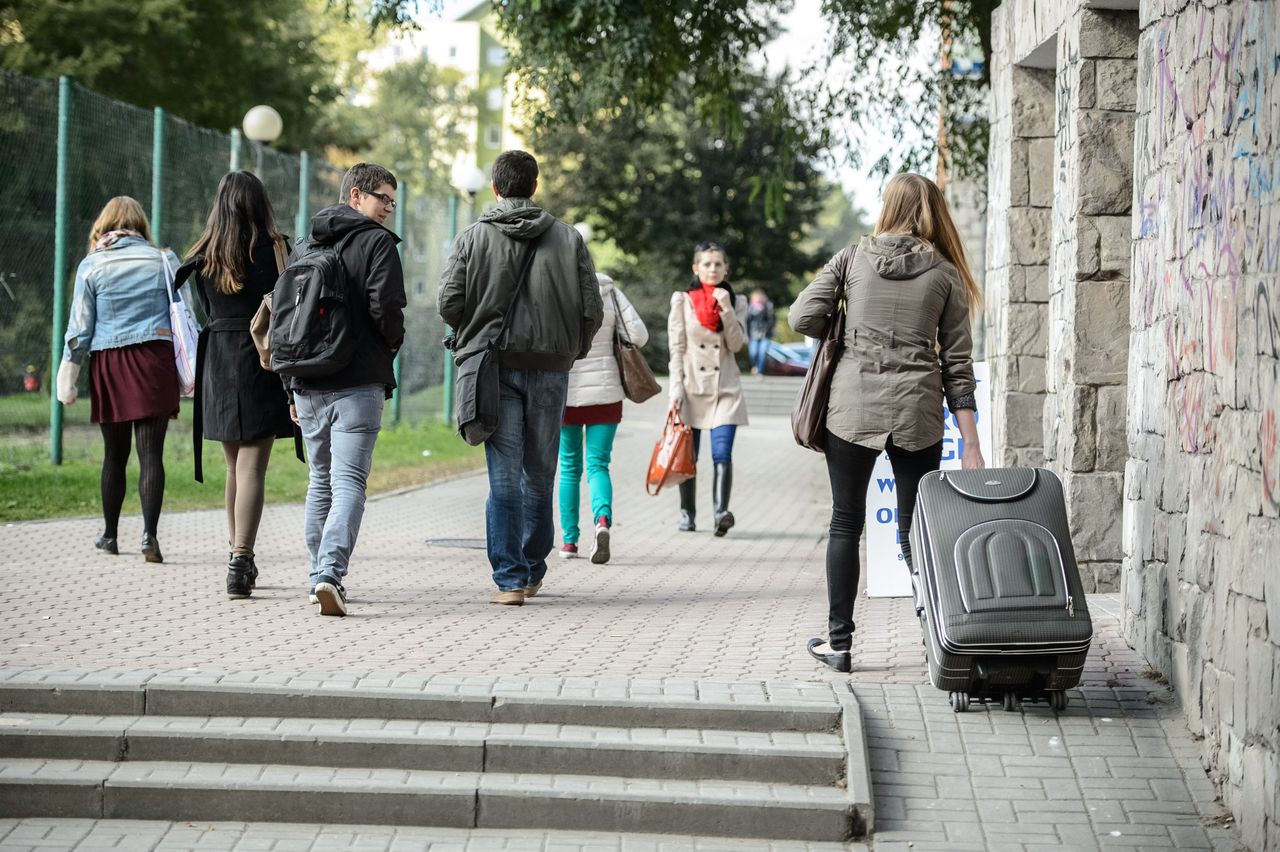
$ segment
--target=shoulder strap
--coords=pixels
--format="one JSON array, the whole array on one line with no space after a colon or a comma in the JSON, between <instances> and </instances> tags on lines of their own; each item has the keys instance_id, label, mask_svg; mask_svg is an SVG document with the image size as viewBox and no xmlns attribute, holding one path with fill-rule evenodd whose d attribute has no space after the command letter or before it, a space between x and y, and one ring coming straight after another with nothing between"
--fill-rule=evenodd
<instances>
[{"instance_id":1,"label":"shoulder strap","mask_svg":"<svg viewBox=\"0 0 1280 852\"><path fill-rule=\"evenodd\" d=\"M273 241L273 248L277 271L278 276L283 273L286 265L288 252L285 246L285 240L283 236L278 239Z\"/></svg>"},{"instance_id":2,"label":"shoulder strap","mask_svg":"<svg viewBox=\"0 0 1280 852\"><path fill-rule=\"evenodd\" d=\"M632 345L629 336L626 331L618 298L616 288L609 290L615 310L615 337L619 335L628 346Z\"/></svg>"},{"instance_id":3,"label":"shoulder strap","mask_svg":"<svg viewBox=\"0 0 1280 852\"><path fill-rule=\"evenodd\" d=\"M529 242L519 271L511 301L504 315L502 323L493 339L491 346L497 346L505 334L508 327L520 294L529 276L537 247L543 235L540 235Z\"/></svg>"}]
</instances>

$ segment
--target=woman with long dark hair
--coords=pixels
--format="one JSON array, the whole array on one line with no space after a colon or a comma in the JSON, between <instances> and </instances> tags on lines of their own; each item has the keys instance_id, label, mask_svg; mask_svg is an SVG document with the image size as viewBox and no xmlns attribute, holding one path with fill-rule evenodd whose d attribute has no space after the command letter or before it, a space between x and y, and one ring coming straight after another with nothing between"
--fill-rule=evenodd
<instances>
[{"instance_id":1,"label":"woman with long dark hair","mask_svg":"<svg viewBox=\"0 0 1280 852\"><path fill-rule=\"evenodd\" d=\"M877 457L886 450L895 474L900 546L909 571L913 561L908 538L921 476L940 467L944 429L943 396L957 421L963 440L962 465L967 469L984 467L976 426L975 379L971 355L970 313L982 300L942 193L932 181L918 174L905 173L894 176L885 187L882 210L873 234L839 252L801 293L788 316L794 330L821 339L840 300L847 304L845 347L833 375L828 405L825 451L833 499L826 563L829 612L828 638L808 641L809 655L840 672L850 672L854 603L860 579L859 542L864 524L867 489Z\"/></svg>"},{"instance_id":2,"label":"woman with long dark hair","mask_svg":"<svg viewBox=\"0 0 1280 852\"><path fill-rule=\"evenodd\" d=\"M249 598L258 576L254 547L264 504L265 478L274 440L295 434L286 394L279 377L263 368L249 332L250 320L274 285L288 258L288 240L277 228L265 187L250 171L237 171L226 174L219 184L206 225L178 274L179 283L192 275L208 318L197 353L196 478L202 481L201 442L204 436L221 442L226 466L226 508L230 551L226 587L229 599Z\"/></svg>"},{"instance_id":3,"label":"woman with long dark hair","mask_svg":"<svg viewBox=\"0 0 1280 852\"><path fill-rule=\"evenodd\" d=\"M140 204L129 196L111 198L93 224L86 256L77 271L63 357L57 379L57 398L66 406L76 402L78 374L85 358L89 357L90 422L99 424L104 442L104 457L100 484L105 528L94 545L107 554L118 555L118 524L126 487L126 469L135 437L140 470L138 485L144 524L141 551L147 562L164 562L156 535L165 487L163 452L169 419L177 418L179 407L179 381L171 334L166 259L175 267L178 259L171 252L153 246L149 222Z\"/></svg>"}]
</instances>

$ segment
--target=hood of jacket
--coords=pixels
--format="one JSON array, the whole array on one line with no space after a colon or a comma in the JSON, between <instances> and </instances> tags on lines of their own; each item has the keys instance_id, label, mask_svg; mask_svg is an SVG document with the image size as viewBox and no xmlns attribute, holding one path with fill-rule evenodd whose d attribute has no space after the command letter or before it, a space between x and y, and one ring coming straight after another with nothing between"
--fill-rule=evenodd
<instances>
[{"instance_id":1,"label":"hood of jacket","mask_svg":"<svg viewBox=\"0 0 1280 852\"><path fill-rule=\"evenodd\" d=\"M934 268L945 260L928 242L909 235L865 236L861 248L878 274L884 279L897 280L915 278Z\"/></svg>"},{"instance_id":2,"label":"hood of jacket","mask_svg":"<svg viewBox=\"0 0 1280 852\"><path fill-rule=\"evenodd\" d=\"M346 204L335 204L318 211L311 220L310 234L312 238L326 244L334 244L353 232L371 229L379 229L387 231L397 244L402 240L393 232Z\"/></svg>"},{"instance_id":3,"label":"hood of jacket","mask_svg":"<svg viewBox=\"0 0 1280 852\"><path fill-rule=\"evenodd\" d=\"M548 230L556 220L553 216L534 204L528 198L501 198L495 207L487 211L479 217L479 221L491 223L505 235L515 240L526 241L536 238Z\"/></svg>"}]
</instances>

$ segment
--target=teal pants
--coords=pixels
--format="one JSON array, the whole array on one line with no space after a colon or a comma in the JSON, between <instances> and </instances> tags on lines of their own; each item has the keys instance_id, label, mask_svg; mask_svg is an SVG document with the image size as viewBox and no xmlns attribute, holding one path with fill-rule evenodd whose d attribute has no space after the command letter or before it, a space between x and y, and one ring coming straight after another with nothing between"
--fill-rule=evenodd
<instances>
[{"instance_id":1,"label":"teal pants","mask_svg":"<svg viewBox=\"0 0 1280 852\"><path fill-rule=\"evenodd\" d=\"M560 436L559 463L559 503L564 542L576 544L580 538L579 517L580 486L585 454L585 464L592 511L591 522L603 514L612 524L612 486L609 470L612 448L619 424L613 423L584 426L562 426Z\"/></svg>"}]
</instances>

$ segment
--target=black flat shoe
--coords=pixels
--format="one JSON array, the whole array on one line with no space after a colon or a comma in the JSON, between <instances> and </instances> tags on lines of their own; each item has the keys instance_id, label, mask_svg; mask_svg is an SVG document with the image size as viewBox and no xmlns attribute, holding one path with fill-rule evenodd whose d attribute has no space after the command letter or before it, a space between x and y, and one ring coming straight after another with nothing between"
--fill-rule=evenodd
<instances>
[{"instance_id":1,"label":"black flat shoe","mask_svg":"<svg viewBox=\"0 0 1280 852\"><path fill-rule=\"evenodd\" d=\"M163 556L160 550L156 537L148 533L144 533L140 549L145 559L149 563L163 563Z\"/></svg>"},{"instance_id":2,"label":"black flat shoe","mask_svg":"<svg viewBox=\"0 0 1280 852\"><path fill-rule=\"evenodd\" d=\"M110 538L100 535L94 542L95 548L111 555L119 555L117 540L114 538Z\"/></svg>"},{"instance_id":3,"label":"black flat shoe","mask_svg":"<svg viewBox=\"0 0 1280 852\"><path fill-rule=\"evenodd\" d=\"M811 657L841 673L851 673L851 654L848 650L828 653L819 652L814 649L819 645L824 644L825 640L814 638L807 642L807 651Z\"/></svg>"}]
</instances>

